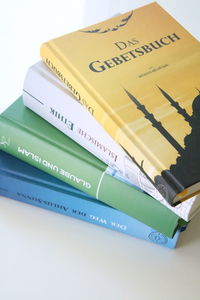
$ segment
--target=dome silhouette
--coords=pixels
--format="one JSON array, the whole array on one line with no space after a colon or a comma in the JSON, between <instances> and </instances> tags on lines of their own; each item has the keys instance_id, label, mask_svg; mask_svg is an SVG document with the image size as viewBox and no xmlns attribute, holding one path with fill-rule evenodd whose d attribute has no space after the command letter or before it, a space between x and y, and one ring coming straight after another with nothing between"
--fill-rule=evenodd
<instances>
[{"instance_id":1,"label":"dome silhouette","mask_svg":"<svg viewBox=\"0 0 200 300\"><path fill-rule=\"evenodd\" d=\"M171 204L176 195L184 190L188 187L196 183L200 182L200 91L198 90L199 94L194 99L192 102L192 107L193 111L191 116L180 106L178 102L173 99L170 95L158 86L157 87L161 93L170 104L171 106L175 108L178 114L182 115L185 121L190 125L191 129L190 134L186 135L184 139L184 148L180 145L178 143L172 135L163 127L162 123L157 121L152 113L148 112L145 106L138 101L131 93L125 90L125 91L129 97L139 110L143 113L145 118L151 122L153 128L159 131L172 146L177 150L178 154L176 161L176 163L171 165L168 170L163 170L160 175L155 176L154 180L154 184L166 200Z\"/></svg>"}]
</instances>

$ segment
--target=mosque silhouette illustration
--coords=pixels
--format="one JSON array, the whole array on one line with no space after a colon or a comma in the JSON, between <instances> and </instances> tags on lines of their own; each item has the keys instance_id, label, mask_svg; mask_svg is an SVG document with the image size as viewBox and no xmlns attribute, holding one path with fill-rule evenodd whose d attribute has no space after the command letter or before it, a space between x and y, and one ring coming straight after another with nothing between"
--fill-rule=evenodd
<instances>
[{"instance_id":1,"label":"mosque silhouette illustration","mask_svg":"<svg viewBox=\"0 0 200 300\"><path fill-rule=\"evenodd\" d=\"M195 97L192 103L192 107L193 111L191 117L179 104L179 103L173 100L171 96L158 86L157 87L162 95L170 104L170 105L176 109L177 113L181 115L184 119L190 125L191 129L190 134L186 135L184 139L184 148L180 145L170 133L163 127L162 123L156 120L153 114L148 111L145 106L138 101L131 93L126 90L125 91L129 97L139 110L143 113L145 118L151 123L153 128L157 130L178 152L178 156L176 160L176 163L171 165L168 170L163 170L160 175L155 176L153 184L156 186L159 191L170 204L177 194L181 192L188 187L196 183L200 182L200 92L197 88L199 94ZM140 166L141 170L144 172L143 168ZM135 159L132 156L132 158L135 163Z\"/></svg>"}]
</instances>

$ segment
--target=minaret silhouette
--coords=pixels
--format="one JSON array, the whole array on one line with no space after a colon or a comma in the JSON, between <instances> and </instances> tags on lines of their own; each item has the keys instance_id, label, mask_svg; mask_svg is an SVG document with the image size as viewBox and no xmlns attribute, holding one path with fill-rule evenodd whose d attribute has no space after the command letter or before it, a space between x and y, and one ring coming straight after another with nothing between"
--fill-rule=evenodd
<instances>
[{"instance_id":1,"label":"minaret silhouette","mask_svg":"<svg viewBox=\"0 0 200 300\"><path fill-rule=\"evenodd\" d=\"M125 89L124 89L127 94L132 101L136 104L138 110L139 110L144 114L145 118L149 120L152 124L152 126L158 130L167 140L177 151L180 155L183 151L183 149L181 146L167 130L163 127L161 122L157 121L152 113L149 113L145 106L140 103L132 94Z\"/></svg>"},{"instance_id":2,"label":"minaret silhouette","mask_svg":"<svg viewBox=\"0 0 200 300\"><path fill-rule=\"evenodd\" d=\"M157 175L154 179L154 184L166 200L168 200L170 204L176 195L192 185L199 183L196 191L198 192L200 188L200 91L197 89L199 93L192 102L192 106L193 112L191 117L186 111L187 110L181 108L179 104L172 99L165 91L158 87L160 91L164 96L177 111L181 115L184 117L185 121L187 121L191 127L191 131L190 134L186 135L184 139L184 148L181 147L177 142L167 131L162 125L162 124L155 119L154 115L148 112L144 105L143 105L130 93L126 89L125 91L129 97L137 107L152 124L170 143L178 152L180 154L177 156L176 163L171 165L168 170L162 170L161 175Z\"/></svg>"},{"instance_id":3,"label":"minaret silhouette","mask_svg":"<svg viewBox=\"0 0 200 300\"><path fill-rule=\"evenodd\" d=\"M171 97L171 96L158 86L157 86L160 91L166 99L170 102L171 106L175 108L179 114L183 116L186 121L190 123L191 121L191 116L187 113L185 109L181 108L181 107L178 102L174 101Z\"/></svg>"},{"instance_id":4,"label":"minaret silhouette","mask_svg":"<svg viewBox=\"0 0 200 300\"><path fill-rule=\"evenodd\" d=\"M163 176L156 176L155 181L156 184L165 182L164 185L167 186L170 181L169 180L168 175L172 176L180 183L181 183L184 188L187 188L193 184L200 182L200 123L200 94L194 98L192 105L193 112L189 123L191 127L191 131L190 134L186 135L184 139L184 152L177 158L176 163L170 166L169 170L165 170L160 174ZM179 188L173 190L170 190L169 197L173 198L174 194L180 190Z\"/></svg>"}]
</instances>

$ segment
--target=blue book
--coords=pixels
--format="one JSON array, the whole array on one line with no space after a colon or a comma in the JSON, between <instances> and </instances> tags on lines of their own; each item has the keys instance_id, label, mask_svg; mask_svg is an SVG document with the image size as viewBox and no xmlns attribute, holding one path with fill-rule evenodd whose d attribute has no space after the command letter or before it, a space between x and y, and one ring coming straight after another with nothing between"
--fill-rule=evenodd
<instances>
[{"instance_id":1,"label":"blue book","mask_svg":"<svg viewBox=\"0 0 200 300\"><path fill-rule=\"evenodd\" d=\"M61 181L22 161L0 150L0 194L4 196L43 208L44 208L76 218L117 231L170 248L175 248L179 236L182 228L178 229L173 238L169 238L148 226L137 220L107 205Z\"/></svg>"}]
</instances>

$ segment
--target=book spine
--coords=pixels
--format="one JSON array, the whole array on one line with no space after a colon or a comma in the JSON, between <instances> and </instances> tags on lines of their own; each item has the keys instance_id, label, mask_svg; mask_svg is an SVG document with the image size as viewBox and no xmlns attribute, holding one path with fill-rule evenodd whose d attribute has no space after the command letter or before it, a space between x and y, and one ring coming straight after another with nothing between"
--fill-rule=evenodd
<instances>
[{"instance_id":1,"label":"book spine","mask_svg":"<svg viewBox=\"0 0 200 300\"><path fill-rule=\"evenodd\" d=\"M41 62L39 62L29 69L24 82L23 95L23 101L25 105L72 139L107 164L112 168L116 178L131 184L143 190L158 200L163 200L162 196L148 179L142 173L139 168L126 154L119 145L116 144L112 139L90 114L86 111L84 107L77 103L69 92L64 84L54 76L52 72Z\"/></svg>"},{"instance_id":2,"label":"book spine","mask_svg":"<svg viewBox=\"0 0 200 300\"><path fill-rule=\"evenodd\" d=\"M81 190L115 208L137 219L165 235L172 238L179 225L180 218L156 200L151 197L116 179L106 173L106 165L101 164L102 167L97 167L88 161L84 160L72 151L67 151L60 147L54 142L47 139L21 126L17 123L2 116L0 118L0 128L1 138L0 149L52 175L76 188Z\"/></svg>"},{"instance_id":3,"label":"book spine","mask_svg":"<svg viewBox=\"0 0 200 300\"><path fill-rule=\"evenodd\" d=\"M152 167L159 166L159 174L160 172L160 163L155 156L154 157L144 143L137 138L136 134L130 137L130 133L122 121L118 118L117 114L111 111L108 101L106 102L91 86L80 74L74 67L66 57L64 59L62 56L52 40L52 41L42 44L40 52L43 61L53 72L68 88L72 92L75 97L92 115L112 138L120 145L121 145L128 155L134 160L135 153L141 153L141 162L144 158L143 154L146 153L145 160L145 165L148 169ZM151 180L150 176L146 173L142 166L141 168L150 181ZM169 201L171 199L165 199Z\"/></svg>"},{"instance_id":4,"label":"book spine","mask_svg":"<svg viewBox=\"0 0 200 300\"><path fill-rule=\"evenodd\" d=\"M99 167L93 166L93 164L88 162L77 155L73 155L73 149L67 151L64 149L60 148L54 143L34 133L14 122L0 116L0 128L2 136L1 141L5 139L6 143L2 142L0 144L0 148L4 151L46 172L71 185L76 188L93 196L96 196L97 187L102 175L106 170L107 166L103 164Z\"/></svg>"},{"instance_id":5,"label":"book spine","mask_svg":"<svg viewBox=\"0 0 200 300\"><path fill-rule=\"evenodd\" d=\"M10 175L9 173L1 172L0 170L0 195L7 197L29 204L46 209L72 217L98 225L145 240L170 248L175 248L180 233L179 229L173 238L169 238L140 222L108 206L94 200L93 202L83 198L75 197L70 193L64 193L52 188L51 186L46 187L41 184L36 184L19 177Z\"/></svg>"},{"instance_id":6,"label":"book spine","mask_svg":"<svg viewBox=\"0 0 200 300\"><path fill-rule=\"evenodd\" d=\"M104 116L105 112L101 105L96 102L92 97L86 90L88 86L88 83L83 90L82 83L76 77L76 73L73 67L69 62L63 61L56 49L56 47L52 47L53 43L52 41L51 46L49 43L45 43L41 46L40 53L41 57L43 61L52 71L68 88L79 102L81 104L98 120L104 119L101 117ZM113 122L114 129L113 132L117 129L116 124ZM84 95L79 92L83 91Z\"/></svg>"},{"instance_id":7,"label":"book spine","mask_svg":"<svg viewBox=\"0 0 200 300\"><path fill-rule=\"evenodd\" d=\"M193 204L194 200L191 199L183 203L176 207L172 207L161 195L154 186L145 176L140 170L138 166L129 158L119 145L117 145L114 141L84 107L78 103L62 82L49 70L44 63L40 61L30 68L29 69L25 78L23 94L23 101L25 105L57 128L78 143L83 147L110 166L113 170L112 172L114 177L138 187L149 194L182 218L189 222L190 214L190 210L193 210ZM192 215L196 214L197 209Z\"/></svg>"}]
</instances>

